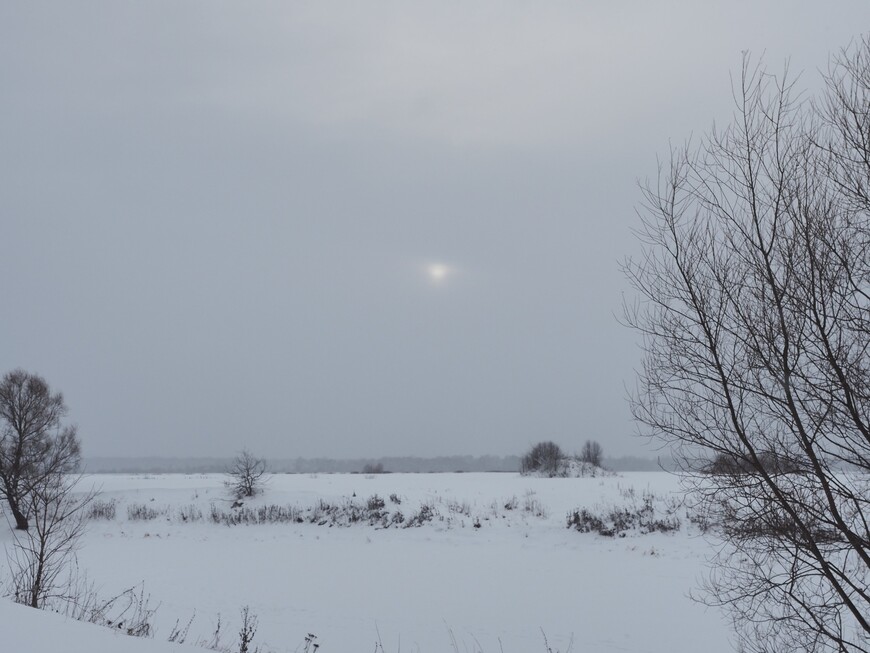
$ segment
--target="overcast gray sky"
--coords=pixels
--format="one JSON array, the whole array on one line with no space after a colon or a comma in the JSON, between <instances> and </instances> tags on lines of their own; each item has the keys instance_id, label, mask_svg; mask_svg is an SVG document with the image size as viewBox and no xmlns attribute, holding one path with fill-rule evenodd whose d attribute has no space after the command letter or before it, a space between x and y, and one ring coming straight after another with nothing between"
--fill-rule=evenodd
<instances>
[{"instance_id":1,"label":"overcast gray sky","mask_svg":"<svg viewBox=\"0 0 870 653\"><path fill-rule=\"evenodd\" d=\"M592 437L612 455L648 452L635 437L624 395L640 356L633 336L616 322L626 285L617 264L637 248L631 236L638 179L655 175L657 154L731 115L729 73L739 69L742 50L762 54L777 69L788 55L807 88L814 88L830 53L870 26L869 2L442 2L26 2L0 3L0 372L21 367L41 374L67 397L71 420L78 423L86 455L229 455L244 445L268 457L520 454L531 442L552 438L571 451Z\"/></svg>"}]
</instances>

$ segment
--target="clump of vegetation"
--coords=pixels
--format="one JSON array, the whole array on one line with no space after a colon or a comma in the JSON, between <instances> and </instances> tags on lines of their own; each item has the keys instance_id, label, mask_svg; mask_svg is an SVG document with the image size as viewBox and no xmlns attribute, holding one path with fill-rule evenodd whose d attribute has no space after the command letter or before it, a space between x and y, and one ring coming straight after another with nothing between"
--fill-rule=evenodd
<instances>
[{"instance_id":1,"label":"clump of vegetation","mask_svg":"<svg viewBox=\"0 0 870 653\"><path fill-rule=\"evenodd\" d=\"M385 502L378 494L370 496L366 503L366 506L368 510L373 512L383 510L385 507Z\"/></svg>"},{"instance_id":2,"label":"clump of vegetation","mask_svg":"<svg viewBox=\"0 0 870 653\"><path fill-rule=\"evenodd\" d=\"M128 504L127 509L127 517L129 521L151 521L163 515L167 515L169 510L168 506L162 506L158 508L152 507L145 504Z\"/></svg>"},{"instance_id":3,"label":"clump of vegetation","mask_svg":"<svg viewBox=\"0 0 870 653\"><path fill-rule=\"evenodd\" d=\"M72 619L105 627L132 637L151 638L155 637L154 617L160 606L152 604L151 595L145 592L144 583L131 587L109 598L100 597L93 584L84 577L73 576L63 591L56 593L42 607ZM267 653L268 649L253 645L258 626L258 617L246 606L241 609L241 618L236 643L232 645L223 643L225 628L219 613L212 634L207 638L200 638L194 643L199 647L224 653ZM177 619L166 640L171 643L184 644L187 640L197 613L193 613L187 620ZM318 645L312 647L303 650L314 652ZM317 639L312 634L307 637Z\"/></svg>"},{"instance_id":4,"label":"clump of vegetation","mask_svg":"<svg viewBox=\"0 0 870 653\"><path fill-rule=\"evenodd\" d=\"M602 467L603 450L600 444L596 441L587 440L584 445L578 458L579 462L587 463L596 467Z\"/></svg>"},{"instance_id":5,"label":"clump of vegetation","mask_svg":"<svg viewBox=\"0 0 870 653\"><path fill-rule=\"evenodd\" d=\"M673 502L662 500L651 492L645 492L638 498L633 488L622 491L623 498L629 501L629 505L604 507L596 511L586 508L579 508L570 512L567 517L567 527L585 533L595 533L607 537L623 537L630 532L645 534L656 532L668 533L680 530L681 522L677 514L678 506Z\"/></svg>"},{"instance_id":6,"label":"clump of vegetation","mask_svg":"<svg viewBox=\"0 0 870 653\"><path fill-rule=\"evenodd\" d=\"M179 507L177 511L178 518L184 523L195 522L203 521L203 514L201 509L195 505L191 504L189 505Z\"/></svg>"},{"instance_id":7,"label":"clump of vegetation","mask_svg":"<svg viewBox=\"0 0 870 653\"><path fill-rule=\"evenodd\" d=\"M466 501L448 500L446 504L448 512L452 514L470 517L472 512L471 505Z\"/></svg>"},{"instance_id":8,"label":"clump of vegetation","mask_svg":"<svg viewBox=\"0 0 870 653\"><path fill-rule=\"evenodd\" d=\"M342 526L348 526L358 524L365 524L387 528L390 524L390 514L386 509L386 502L379 495L373 495L363 502L356 501L349 499L336 503L331 503L321 500L314 506L307 509L307 516L304 520L317 525Z\"/></svg>"},{"instance_id":9,"label":"clump of vegetation","mask_svg":"<svg viewBox=\"0 0 870 653\"><path fill-rule=\"evenodd\" d=\"M117 499L102 500L96 499L91 502L86 513L87 519L92 520L106 520L110 521L116 518Z\"/></svg>"},{"instance_id":10,"label":"clump of vegetation","mask_svg":"<svg viewBox=\"0 0 870 653\"><path fill-rule=\"evenodd\" d=\"M533 445L529 451L521 458L521 473L526 474L536 473L552 477L561 475L564 470L564 464L566 457L559 445L551 441L544 441Z\"/></svg>"},{"instance_id":11,"label":"clump of vegetation","mask_svg":"<svg viewBox=\"0 0 870 653\"><path fill-rule=\"evenodd\" d=\"M430 503L423 503L417 511L404 522L404 528L419 527L426 523L431 522L436 517L437 513L434 506Z\"/></svg>"},{"instance_id":12,"label":"clump of vegetation","mask_svg":"<svg viewBox=\"0 0 870 653\"><path fill-rule=\"evenodd\" d=\"M536 517L545 518L548 516L548 512L539 499L536 498L536 493L532 490L527 490L523 503L523 511Z\"/></svg>"},{"instance_id":13,"label":"clump of vegetation","mask_svg":"<svg viewBox=\"0 0 870 653\"><path fill-rule=\"evenodd\" d=\"M366 498L346 497L336 501L318 500L313 505L277 504L251 506L239 501L232 502L214 501L205 507L193 503L173 506L156 502L120 504L125 509L128 521L150 521L161 519L175 523L187 524L207 522L228 526L278 524L307 524L332 527L347 527L357 525L366 525L378 528L418 527L433 521L444 522L447 527L466 525L466 519L477 520L504 517L510 512L546 518L549 514L532 491L528 490L523 498L513 497L494 501L489 507L490 515L476 514L476 507L470 502L441 496L428 501L415 508L399 509L404 500L392 492L387 499L376 493ZM118 502L114 500L110 503L115 509L114 513L106 507L100 508L91 518L116 519Z\"/></svg>"},{"instance_id":14,"label":"clump of vegetation","mask_svg":"<svg viewBox=\"0 0 870 653\"><path fill-rule=\"evenodd\" d=\"M153 619L157 607L152 605L150 595L145 592L144 583L126 589L108 598L101 597L92 582L84 575L78 575L75 570L70 575L65 586L58 591L54 591L40 607L72 619L110 628L130 636L151 638L154 634ZM178 628L173 641L181 641L183 628Z\"/></svg>"},{"instance_id":15,"label":"clump of vegetation","mask_svg":"<svg viewBox=\"0 0 870 653\"><path fill-rule=\"evenodd\" d=\"M209 516L211 522L228 526L243 525L256 525L282 523L299 523L303 521L303 511L298 507L291 505L278 505L274 504L255 507L241 506L227 511L212 503ZM191 510L189 521L196 521L202 517Z\"/></svg>"},{"instance_id":16,"label":"clump of vegetation","mask_svg":"<svg viewBox=\"0 0 870 653\"><path fill-rule=\"evenodd\" d=\"M525 475L536 475L550 477L567 477L596 476L608 473L601 467L603 456L603 450L600 444L594 441L586 441L579 455L569 456L555 443L550 441L536 443L521 459L520 472Z\"/></svg>"}]
</instances>

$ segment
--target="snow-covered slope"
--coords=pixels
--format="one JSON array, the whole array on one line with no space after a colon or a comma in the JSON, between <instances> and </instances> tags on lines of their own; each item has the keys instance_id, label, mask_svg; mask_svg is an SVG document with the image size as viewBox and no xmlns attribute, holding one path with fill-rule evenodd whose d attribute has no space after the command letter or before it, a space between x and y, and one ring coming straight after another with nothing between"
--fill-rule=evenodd
<instances>
[{"instance_id":1,"label":"snow-covered slope","mask_svg":"<svg viewBox=\"0 0 870 653\"><path fill-rule=\"evenodd\" d=\"M18 605L6 599L0 599L0 650L18 653L192 653L202 649L172 644L156 640L131 637L108 629L67 619L59 615Z\"/></svg>"}]
</instances>

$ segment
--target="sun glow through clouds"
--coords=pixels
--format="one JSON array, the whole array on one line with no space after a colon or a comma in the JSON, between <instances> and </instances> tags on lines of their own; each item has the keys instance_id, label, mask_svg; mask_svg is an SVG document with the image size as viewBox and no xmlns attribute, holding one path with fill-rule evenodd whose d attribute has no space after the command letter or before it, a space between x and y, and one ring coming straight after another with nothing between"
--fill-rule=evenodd
<instances>
[{"instance_id":1,"label":"sun glow through clouds","mask_svg":"<svg viewBox=\"0 0 870 653\"><path fill-rule=\"evenodd\" d=\"M455 274L455 270L451 267L442 263L430 263L425 266L425 274L432 285L443 285Z\"/></svg>"}]
</instances>

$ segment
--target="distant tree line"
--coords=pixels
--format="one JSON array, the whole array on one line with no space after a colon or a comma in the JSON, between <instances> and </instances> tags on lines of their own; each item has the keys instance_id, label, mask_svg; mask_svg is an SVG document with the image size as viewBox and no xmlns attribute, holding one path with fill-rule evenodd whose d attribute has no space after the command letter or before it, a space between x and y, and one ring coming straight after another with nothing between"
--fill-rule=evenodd
<instances>
[{"instance_id":1,"label":"distant tree line","mask_svg":"<svg viewBox=\"0 0 870 653\"><path fill-rule=\"evenodd\" d=\"M356 459L305 458L283 459L268 459L269 470L274 473L374 473L366 471L367 467L375 468L379 465L383 467L383 472L400 473L477 472L514 472L521 468L521 456L449 456L433 458L413 457L396 457ZM173 458L165 457L123 458L94 457L85 459L83 466L88 473L224 473L232 462L230 458ZM676 465L669 456L658 456L654 458L639 456L603 457L602 465L614 471L648 471L673 470Z\"/></svg>"},{"instance_id":2,"label":"distant tree line","mask_svg":"<svg viewBox=\"0 0 870 653\"><path fill-rule=\"evenodd\" d=\"M519 456L483 456L402 457L334 459L325 457L315 458L268 459L270 473L351 473L362 472L367 466L376 467L380 464L385 472L402 473L477 472L515 472L519 467ZM175 458L161 457L139 458L115 458L95 457L84 460L84 468L90 473L224 473L233 461L229 458Z\"/></svg>"}]
</instances>

